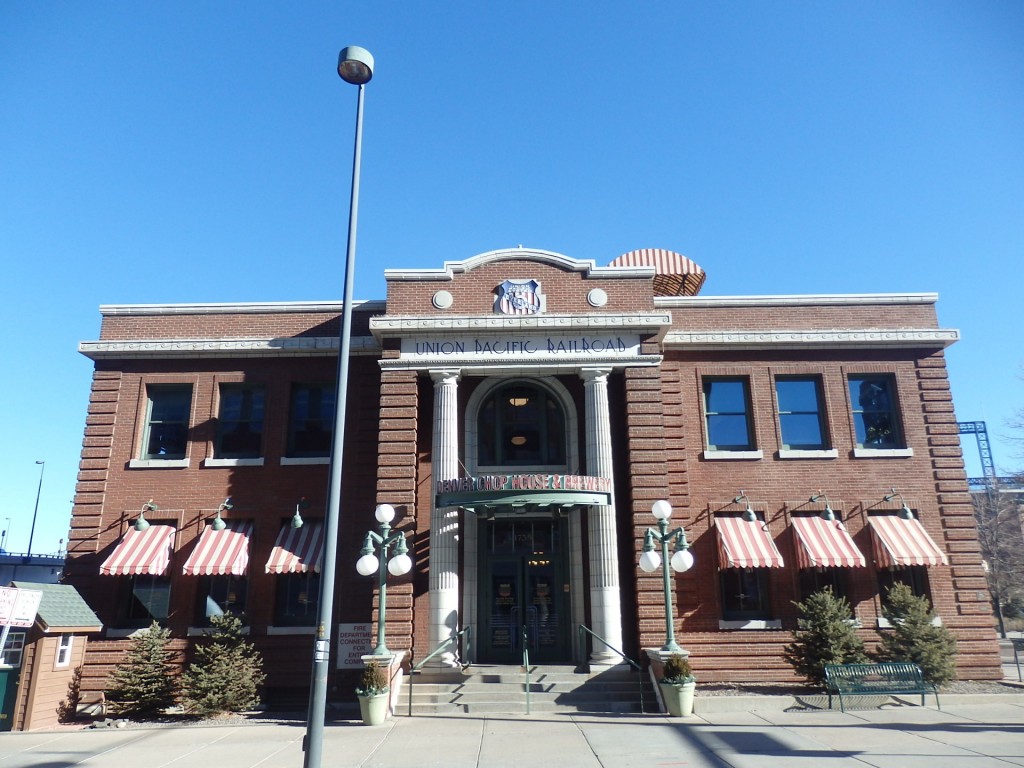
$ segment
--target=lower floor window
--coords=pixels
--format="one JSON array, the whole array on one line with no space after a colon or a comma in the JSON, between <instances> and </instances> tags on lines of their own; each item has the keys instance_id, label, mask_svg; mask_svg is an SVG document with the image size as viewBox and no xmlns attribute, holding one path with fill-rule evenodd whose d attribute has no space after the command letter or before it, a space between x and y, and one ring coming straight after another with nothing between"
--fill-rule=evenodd
<instances>
[{"instance_id":1,"label":"lower floor window","mask_svg":"<svg viewBox=\"0 0 1024 768\"><path fill-rule=\"evenodd\" d=\"M800 600L805 601L813 594L829 588L834 596L841 599L847 599L848 592L846 585L846 569L834 568L806 568L800 570Z\"/></svg>"},{"instance_id":2,"label":"lower floor window","mask_svg":"<svg viewBox=\"0 0 1024 768\"><path fill-rule=\"evenodd\" d=\"M274 623L279 626L310 626L316 624L320 585L320 574L315 572L284 574L277 577Z\"/></svg>"},{"instance_id":3,"label":"lower floor window","mask_svg":"<svg viewBox=\"0 0 1024 768\"><path fill-rule=\"evenodd\" d=\"M203 624L208 626L212 616L227 615L241 616L245 613L247 593L247 577L234 575L219 575L201 577L198 595L199 603L197 614Z\"/></svg>"},{"instance_id":4,"label":"lower floor window","mask_svg":"<svg viewBox=\"0 0 1024 768\"><path fill-rule=\"evenodd\" d=\"M888 591L897 583L902 583L909 586L915 596L930 598L926 566L908 566L907 567L879 569L878 574L879 592L883 606L888 606Z\"/></svg>"},{"instance_id":5,"label":"lower floor window","mask_svg":"<svg viewBox=\"0 0 1024 768\"><path fill-rule=\"evenodd\" d=\"M723 620L771 619L768 583L768 574L766 568L727 568L719 572Z\"/></svg>"},{"instance_id":6,"label":"lower floor window","mask_svg":"<svg viewBox=\"0 0 1024 768\"><path fill-rule=\"evenodd\" d=\"M144 575L129 576L129 599L121 603L124 609L122 619L127 626L148 626L153 620L162 621L168 617L170 597L170 579L164 576Z\"/></svg>"}]
</instances>

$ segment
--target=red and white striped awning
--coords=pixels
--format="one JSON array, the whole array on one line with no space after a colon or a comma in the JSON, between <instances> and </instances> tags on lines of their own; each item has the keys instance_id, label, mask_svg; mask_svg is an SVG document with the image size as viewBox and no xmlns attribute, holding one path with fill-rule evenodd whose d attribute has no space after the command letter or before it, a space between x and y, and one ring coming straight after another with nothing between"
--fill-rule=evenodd
<instances>
[{"instance_id":1,"label":"red and white striped awning","mask_svg":"<svg viewBox=\"0 0 1024 768\"><path fill-rule=\"evenodd\" d=\"M233 575L246 575L249 559L249 541L253 528L251 521L225 521L227 527L218 531L207 525L203 532L197 545L189 557L183 568L183 574L196 576Z\"/></svg>"},{"instance_id":2,"label":"red and white striped awning","mask_svg":"<svg viewBox=\"0 0 1024 768\"><path fill-rule=\"evenodd\" d=\"M169 564L175 528L167 525L151 525L146 529L138 532L134 527L130 527L112 553L100 566L100 575L164 575Z\"/></svg>"},{"instance_id":3,"label":"red and white striped awning","mask_svg":"<svg viewBox=\"0 0 1024 768\"><path fill-rule=\"evenodd\" d=\"M669 250L648 248L631 251L613 260L609 265L614 267L647 266L655 267L654 285L656 294L666 296L697 295L706 277L702 268L686 256Z\"/></svg>"},{"instance_id":4,"label":"red and white striped awning","mask_svg":"<svg viewBox=\"0 0 1024 768\"><path fill-rule=\"evenodd\" d=\"M824 519L818 514L813 515L793 516L792 523L797 542L796 548L798 568L833 567L866 567L866 559L858 549L841 521Z\"/></svg>"},{"instance_id":5,"label":"red and white striped awning","mask_svg":"<svg viewBox=\"0 0 1024 768\"><path fill-rule=\"evenodd\" d=\"M716 516L715 523L718 535L719 562L721 568L733 568L784 567L783 559L773 540L763 520L746 521L740 516Z\"/></svg>"},{"instance_id":6,"label":"red and white striped awning","mask_svg":"<svg viewBox=\"0 0 1024 768\"><path fill-rule=\"evenodd\" d=\"M322 522L312 523L308 522L300 528L293 528L289 525L282 526L266 566L266 572L276 574L303 573L312 570L320 572L324 542Z\"/></svg>"},{"instance_id":7,"label":"red and white striped awning","mask_svg":"<svg viewBox=\"0 0 1024 768\"><path fill-rule=\"evenodd\" d=\"M873 534L875 560L878 567L887 567L920 565L927 566L948 565L948 558L930 537L918 519L912 517L908 519L896 514L869 515L868 522Z\"/></svg>"}]
</instances>

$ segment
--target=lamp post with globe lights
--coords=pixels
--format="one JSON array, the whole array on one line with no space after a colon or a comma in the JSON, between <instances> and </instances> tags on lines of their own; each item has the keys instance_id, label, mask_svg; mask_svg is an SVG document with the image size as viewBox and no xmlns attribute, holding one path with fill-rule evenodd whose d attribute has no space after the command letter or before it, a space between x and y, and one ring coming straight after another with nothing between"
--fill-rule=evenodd
<instances>
[{"instance_id":1,"label":"lamp post with globe lights","mask_svg":"<svg viewBox=\"0 0 1024 768\"><path fill-rule=\"evenodd\" d=\"M390 656L385 641L386 588L387 573L397 576L407 574L412 568L412 561L409 555L404 532L391 532L391 522L395 516L395 508L389 504L381 504L376 507L375 516L380 524L380 534L368 530L356 567L360 575L369 576L376 572L379 576L379 606L376 645L372 652L372 656ZM375 549L381 550L379 559L374 553ZM389 552L393 544L394 550Z\"/></svg>"},{"instance_id":2,"label":"lamp post with globe lights","mask_svg":"<svg viewBox=\"0 0 1024 768\"><path fill-rule=\"evenodd\" d=\"M685 572L693 566L694 560L682 526L669 531L672 507L666 500L659 500L652 505L652 514L657 521L658 531L648 528L645 535L643 549L638 565L645 573L651 573L662 567L666 625L666 641L661 650L668 653L681 653L682 649L675 640L670 577L669 568L678 572ZM670 542L674 542L675 550L670 559L668 552ZM655 541L660 544L660 556L656 549Z\"/></svg>"}]
</instances>

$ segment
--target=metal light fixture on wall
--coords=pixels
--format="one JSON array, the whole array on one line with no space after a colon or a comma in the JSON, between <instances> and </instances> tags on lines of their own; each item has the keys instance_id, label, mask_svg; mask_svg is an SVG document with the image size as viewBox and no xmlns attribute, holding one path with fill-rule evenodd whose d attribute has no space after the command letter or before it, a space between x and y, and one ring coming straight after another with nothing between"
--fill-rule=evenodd
<instances>
[{"instance_id":1,"label":"metal light fixture on wall","mask_svg":"<svg viewBox=\"0 0 1024 768\"><path fill-rule=\"evenodd\" d=\"M825 508L820 514L823 519L828 521L832 521L836 520L834 511L831 507L827 495L819 491L817 495L812 495L809 499L809 503L815 503L824 498L825 504Z\"/></svg>"},{"instance_id":2,"label":"metal light fixture on wall","mask_svg":"<svg viewBox=\"0 0 1024 768\"><path fill-rule=\"evenodd\" d=\"M231 510L233 507L230 497L227 497L218 507L215 518L211 523L211 528L215 531L219 531L223 530L228 526L222 517L222 512Z\"/></svg>"},{"instance_id":3,"label":"metal light fixture on wall","mask_svg":"<svg viewBox=\"0 0 1024 768\"><path fill-rule=\"evenodd\" d=\"M142 505L139 516L134 524L134 529L139 532L147 530L151 525L149 521L145 519L145 512L154 512L158 510L158 506L151 499Z\"/></svg>"},{"instance_id":4,"label":"metal light fixture on wall","mask_svg":"<svg viewBox=\"0 0 1024 768\"><path fill-rule=\"evenodd\" d=\"M748 497L742 489L739 495L734 498L732 504L738 504L744 501L746 502L744 511L742 516L744 521L749 522L756 522L757 517Z\"/></svg>"},{"instance_id":5,"label":"metal light fixture on wall","mask_svg":"<svg viewBox=\"0 0 1024 768\"><path fill-rule=\"evenodd\" d=\"M895 487L892 487L889 494L887 494L883 497L882 501L887 503L898 497L901 502L901 508L898 514L901 518L909 520L913 518L913 512L907 504L902 494L896 491Z\"/></svg>"},{"instance_id":6,"label":"metal light fixture on wall","mask_svg":"<svg viewBox=\"0 0 1024 768\"><path fill-rule=\"evenodd\" d=\"M301 515L301 510L308 508L308 503L304 497L296 505L295 512L290 522L291 529L300 529L304 525L304 521Z\"/></svg>"}]
</instances>

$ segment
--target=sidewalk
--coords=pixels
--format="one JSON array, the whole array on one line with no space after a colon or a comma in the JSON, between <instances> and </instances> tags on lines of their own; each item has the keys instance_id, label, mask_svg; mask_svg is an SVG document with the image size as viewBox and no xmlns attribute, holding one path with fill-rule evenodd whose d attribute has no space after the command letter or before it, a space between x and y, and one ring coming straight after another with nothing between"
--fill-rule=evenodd
<instances>
[{"instance_id":1,"label":"sidewalk","mask_svg":"<svg viewBox=\"0 0 1024 768\"><path fill-rule=\"evenodd\" d=\"M660 715L597 715L593 714L435 718L393 718L380 727L368 727L353 721L329 724L324 730L323 767L399 768L505 768L556 765L560 768L706 768L793 768L798 760L800 766L907 768L993 768L1024 764L1024 695L1006 694L978 703L959 703L954 696L942 697L942 712L931 706L890 706L846 712L769 710L721 712L674 720ZM298 768L304 759L301 749L305 723L290 725L253 725L115 729L8 733L0 735L0 768L155 768L197 766L208 768Z\"/></svg>"}]
</instances>

